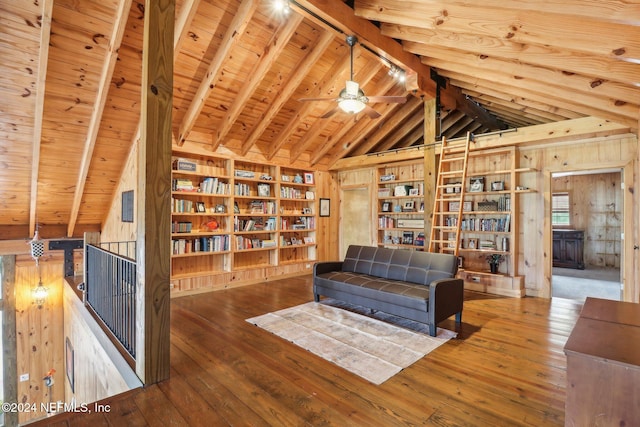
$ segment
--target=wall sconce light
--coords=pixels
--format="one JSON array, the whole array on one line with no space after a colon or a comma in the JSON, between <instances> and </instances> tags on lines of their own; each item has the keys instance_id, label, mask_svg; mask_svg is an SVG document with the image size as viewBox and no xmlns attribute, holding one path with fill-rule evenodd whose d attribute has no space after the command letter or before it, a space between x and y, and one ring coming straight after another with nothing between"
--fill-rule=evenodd
<instances>
[{"instance_id":1,"label":"wall sconce light","mask_svg":"<svg viewBox=\"0 0 640 427\"><path fill-rule=\"evenodd\" d=\"M48 296L48 288L44 287L41 281L41 279L38 284L35 288L32 289L32 297L34 301L38 306L38 308L42 308Z\"/></svg>"}]
</instances>

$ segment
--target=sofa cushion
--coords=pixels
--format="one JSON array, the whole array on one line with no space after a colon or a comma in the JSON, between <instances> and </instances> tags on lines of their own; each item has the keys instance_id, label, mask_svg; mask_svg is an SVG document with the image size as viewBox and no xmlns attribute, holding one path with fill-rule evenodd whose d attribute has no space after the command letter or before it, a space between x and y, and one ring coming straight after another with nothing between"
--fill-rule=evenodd
<instances>
[{"instance_id":1,"label":"sofa cushion","mask_svg":"<svg viewBox=\"0 0 640 427\"><path fill-rule=\"evenodd\" d=\"M328 272L316 276L315 280L317 285L326 289L337 290L370 299L382 301L396 305L410 308L418 310L428 311L429 289L427 286L389 279L353 272Z\"/></svg>"},{"instance_id":2,"label":"sofa cushion","mask_svg":"<svg viewBox=\"0 0 640 427\"><path fill-rule=\"evenodd\" d=\"M386 248L381 248L351 245L348 250L341 271L358 273L395 280L427 285L435 280L454 277L457 270L457 262L455 257L445 254L417 251L397 250Z\"/></svg>"}]
</instances>

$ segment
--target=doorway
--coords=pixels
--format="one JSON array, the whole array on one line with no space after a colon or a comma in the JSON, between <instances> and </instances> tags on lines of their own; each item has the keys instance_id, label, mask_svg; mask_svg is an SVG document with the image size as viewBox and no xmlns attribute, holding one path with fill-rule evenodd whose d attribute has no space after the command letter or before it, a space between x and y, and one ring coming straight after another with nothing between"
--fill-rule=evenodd
<instances>
[{"instance_id":1,"label":"doorway","mask_svg":"<svg viewBox=\"0 0 640 427\"><path fill-rule=\"evenodd\" d=\"M623 299L621 290L623 255L623 202L624 196L622 188L623 177L622 168L556 173L551 174L552 254L553 258L551 296L582 301L589 297L617 300Z\"/></svg>"},{"instance_id":2,"label":"doorway","mask_svg":"<svg viewBox=\"0 0 640 427\"><path fill-rule=\"evenodd\" d=\"M340 218L340 259L343 259L350 244L369 246L373 244L372 222L370 213L371 211L371 197L369 187L361 186L356 187L344 187L341 189Z\"/></svg>"}]
</instances>

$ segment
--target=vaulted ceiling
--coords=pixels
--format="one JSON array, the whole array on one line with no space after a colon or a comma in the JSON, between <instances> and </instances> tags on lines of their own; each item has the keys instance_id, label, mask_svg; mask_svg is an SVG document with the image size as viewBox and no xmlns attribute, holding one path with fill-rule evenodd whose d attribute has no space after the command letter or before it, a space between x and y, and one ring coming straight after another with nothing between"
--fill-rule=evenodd
<instances>
[{"instance_id":1,"label":"vaulted ceiling","mask_svg":"<svg viewBox=\"0 0 640 427\"><path fill-rule=\"evenodd\" d=\"M640 110L640 2L636 0L501 1L311 0L289 1L290 13L284 16L275 11L271 0L176 0L173 131L176 144L272 162L325 169L346 157L422 144L424 120L435 120L438 133L448 137L595 116L621 124L637 132ZM130 0L0 0L0 166L0 239L31 236L37 224L51 236L80 235L84 230L100 229L132 147L138 136L144 8L144 3ZM322 117L336 107L335 101L300 102L301 98L336 98L350 76L350 54L345 36L355 34L353 77L368 96L402 96L406 103L369 103L381 116L374 119L364 113L352 115L339 111L327 118ZM438 95L438 116L425 113L424 104ZM406 71L407 82L402 83L388 72L393 66Z\"/></svg>"}]
</instances>

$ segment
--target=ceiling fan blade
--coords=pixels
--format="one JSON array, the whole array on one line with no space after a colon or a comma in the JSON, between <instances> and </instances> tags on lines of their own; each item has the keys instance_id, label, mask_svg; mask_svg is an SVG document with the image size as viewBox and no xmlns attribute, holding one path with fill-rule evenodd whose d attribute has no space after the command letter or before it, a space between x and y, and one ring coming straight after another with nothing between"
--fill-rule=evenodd
<instances>
[{"instance_id":1,"label":"ceiling fan blade","mask_svg":"<svg viewBox=\"0 0 640 427\"><path fill-rule=\"evenodd\" d=\"M379 113L371 107L367 105L363 111L365 113L372 119L375 119L381 116L381 114Z\"/></svg>"},{"instance_id":2,"label":"ceiling fan blade","mask_svg":"<svg viewBox=\"0 0 640 427\"><path fill-rule=\"evenodd\" d=\"M325 119L323 118L328 118L335 114L336 112L340 111L340 110L339 106L337 106L330 110L322 116L319 118Z\"/></svg>"},{"instance_id":3,"label":"ceiling fan blade","mask_svg":"<svg viewBox=\"0 0 640 427\"><path fill-rule=\"evenodd\" d=\"M338 99L336 98L322 97L320 98L301 98L297 100L301 102L316 101L335 101Z\"/></svg>"},{"instance_id":4,"label":"ceiling fan blade","mask_svg":"<svg viewBox=\"0 0 640 427\"><path fill-rule=\"evenodd\" d=\"M367 96L370 102L379 103L399 103L401 104L406 103L407 100L406 97L400 96Z\"/></svg>"}]
</instances>

